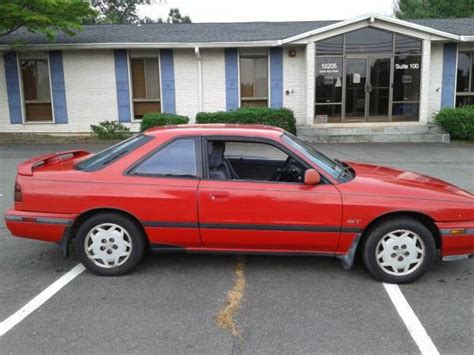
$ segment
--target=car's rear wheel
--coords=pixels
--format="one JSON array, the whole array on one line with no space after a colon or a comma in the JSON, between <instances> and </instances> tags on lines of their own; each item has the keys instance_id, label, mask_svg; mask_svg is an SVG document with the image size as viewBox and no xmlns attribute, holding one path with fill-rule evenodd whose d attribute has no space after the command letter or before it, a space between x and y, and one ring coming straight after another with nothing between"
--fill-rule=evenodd
<instances>
[{"instance_id":1,"label":"car's rear wheel","mask_svg":"<svg viewBox=\"0 0 474 355\"><path fill-rule=\"evenodd\" d=\"M87 269L98 275L105 276L116 276L125 274L132 270L139 262L142 258L145 250L145 238L139 226L131 219L121 215L112 213L104 213L92 217L85 221L80 227L77 234L75 243L78 254L81 261Z\"/></svg>"},{"instance_id":2,"label":"car's rear wheel","mask_svg":"<svg viewBox=\"0 0 474 355\"><path fill-rule=\"evenodd\" d=\"M414 281L426 273L431 267L434 261L436 253L436 245L432 234L426 226L416 220L406 218L402 219L393 219L380 224L370 231L363 245L363 256L364 262L367 268L375 278L388 283L406 283Z\"/></svg>"}]
</instances>

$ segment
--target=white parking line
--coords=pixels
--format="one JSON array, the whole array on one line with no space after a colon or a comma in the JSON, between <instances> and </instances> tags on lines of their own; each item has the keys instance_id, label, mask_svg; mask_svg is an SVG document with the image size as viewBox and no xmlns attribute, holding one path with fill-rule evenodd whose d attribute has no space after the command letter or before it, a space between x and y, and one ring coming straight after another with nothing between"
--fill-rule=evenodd
<instances>
[{"instance_id":1,"label":"white parking line","mask_svg":"<svg viewBox=\"0 0 474 355\"><path fill-rule=\"evenodd\" d=\"M60 290L85 270L84 266L82 264L78 264L72 269L49 286L20 309L12 315L0 323L0 338L38 308L46 302Z\"/></svg>"},{"instance_id":2,"label":"white parking line","mask_svg":"<svg viewBox=\"0 0 474 355\"><path fill-rule=\"evenodd\" d=\"M410 334L416 343L422 354L439 354L439 352L416 315L401 291L398 285L394 284L389 284L383 283L384 287L396 309L398 313L404 322Z\"/></svg>"}]
</instances>

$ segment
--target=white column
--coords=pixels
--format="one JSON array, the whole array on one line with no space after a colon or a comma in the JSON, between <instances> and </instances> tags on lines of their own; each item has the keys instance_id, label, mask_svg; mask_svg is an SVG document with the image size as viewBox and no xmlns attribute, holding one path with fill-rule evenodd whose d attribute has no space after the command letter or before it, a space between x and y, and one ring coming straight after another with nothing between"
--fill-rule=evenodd
<instances>
[{"instance_id":1,"label":"white column","mask_svg":"<svg viewBox=\"0 0 474 355\"><path fill-rule=\"evenodd\" d=\"M314 112L315 106L314 107L315 93L315 42L309 42L306 48L306 125L313 125L314 116Z\"/></svg>"},{"instance_id":2,"label":"white column","mask_svg":"<svg viewBox=\"0 0 474 355\"><path fill-rule=\"evenodd\" d=\"M431 48L431 41L428 39L424 39L422 45L421 71L420 101L419 102L420 106L419 115L420 123L426 124L432 121L430 116L429 118L429 99L430 77Z\"/></svg>"}]
</instances>

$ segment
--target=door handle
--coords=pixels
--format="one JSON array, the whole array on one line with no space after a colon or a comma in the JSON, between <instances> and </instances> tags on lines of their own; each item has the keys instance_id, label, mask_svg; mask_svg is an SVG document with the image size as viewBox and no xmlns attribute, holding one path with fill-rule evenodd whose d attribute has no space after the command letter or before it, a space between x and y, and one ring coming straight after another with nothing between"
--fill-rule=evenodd
<instances>
[{"instance_id":1,"label":"door handle","mask_svg":"<svg viewBox=\"0 0 474 355\"><path fill-rule=\"evenodd\" d=\"M225 191L212 191L210 194L210 196L212 200L221 199L226 199L228 197L229 193Z\"/></svg>"}]
</instances>

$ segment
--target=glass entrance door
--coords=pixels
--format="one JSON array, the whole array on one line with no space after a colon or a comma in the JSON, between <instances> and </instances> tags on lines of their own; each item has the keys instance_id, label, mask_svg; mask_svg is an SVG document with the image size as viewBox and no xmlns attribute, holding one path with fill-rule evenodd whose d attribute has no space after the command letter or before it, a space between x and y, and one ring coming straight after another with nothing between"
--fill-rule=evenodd
<instances>
[{"instance_id":1,"label":"glass entrance door","mask_svg":"<svg viewBox=\"0 0 474 355\"><path fill-rule=\"evenodd\" d=\"M366 99L367 70L367 58L346 58L346 75L345 73L346 80L345 105L345 111L344 122L364 122L366 117L366 105L367 97Z\"/></svg>"},{"instance_id":2,"label":"glass entrance door","mask_svg":"<svg viewBox=\"0 0 474 355\"><path fill-rule=\"evenodd\" d=\"M373 122L384 122L389 121L390 74L391 64L391 58L375 58L371 57L369 60L369 83L368 88L369 104L368 121Z\"/></svg>"},{"instance_id":3,"label":"glass entrance door","mask_svg":"<svg viewBox=\"0 0 474 355\"><path fill-rule=\"evenodd\" d=\"M384 122L389 121L390 91L390 81L391 57L358 57L356 58L346 58L346 67L345 76L346 82L345 101L344 122Z\"/></svg>"}]
</instances>

